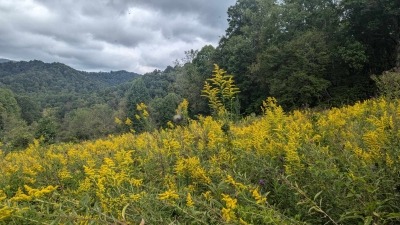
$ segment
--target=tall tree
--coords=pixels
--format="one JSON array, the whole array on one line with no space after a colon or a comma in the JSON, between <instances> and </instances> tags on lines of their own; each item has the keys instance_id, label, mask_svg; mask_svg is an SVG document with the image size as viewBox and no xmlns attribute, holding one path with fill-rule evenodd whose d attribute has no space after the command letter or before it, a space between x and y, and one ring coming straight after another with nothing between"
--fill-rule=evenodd
<instances>
[{"instance_id":1,"label":"tall tree","mask_svg":"<svg viewBox=\"0 0 400 225\"><path fill-rule=\"evenodd\" d=\"M150 111L150 115L152 118L152 120L155 124L155 126L160 127L164 127L166 126L168 121L172 121L173 117L176 113L175 111L177 107L182 100L180 96L175 93L169 93L169 94L162 98L157 98L152 100L149 105Z\"/></svg>"},{"instance_id":2,"label":"tall tree","mask_svg":"<svg viewBox=\"0 0 400 225\"><path fill-rule=\"evenodd\" d=\"M138 78L132 82L132 85L128 91L126 96L127 100L127 116L132 119L134 119L136 114L137 114L137 104L142 103L148 103L150 100L150 94L148 89L142 78Z\"/></svg>"},{"instance_id":3,"label":"tall tree","mask_svg":"<svg viewBox=\"0 0 400 225\"><path fill-rule=\"evenodd\" d=\"M213 66L215 53L215 48L210 45L205 45L200 51L196 52L196 54L193 58L190 63L186 63L185 65L176 68L176 76L177 76L175 85L178 92L181 96L189 101L190 108L189 109L191 115L204 114L210 113L207 105L207 101L201 97L201 90L205 80L209 77L213 70Z\"/></svg>"},{"instance_id":4,"label":"tall tree","mask_svg":"<svg viewBox=\"0 0 400 225\"><path fill-rule=\"evenodd\" d=\"M263 84L256 81L251 75L250 68L256 59L258 54L265 48L276 40L278 37L280 26L279 22L280 8L282 7L273 0L239 0L236 4L228 9L228 16L229 26L226 31L226 35L222 38L217 48L216 61L221 67L226 68L228 72L234 75L237 84L241 91L239 96L242 106L243 112L249 113L255 111L259 106L263 100L261 96L268 92L267 87Z\"/></svg>"},{"instance_id":5,"label":"tall tree","mask_svg":"<svg viewBox=\"0 0 400 225\"><path fill-rule=\"evenodd\" d=\"M22 119L26 121L28 124L29 125L33 123L34 121L38 121L40 119L41 115L40 108L37 102L32 99L32 98L25 96L16 96L16 99L18 104L21 109L21 115Z\"/></svg>"},{"instance_id":6,"label":"tall tree","mask_svg":"<svg viewBox=\"0 0 400 225\"><path fill-rule=\"evenodd\" d=\"M365 47L368 60L366 67L367 72L377 74L394 67L400 67L400 12L400 2L392 0L344 0L340 2L343 9L344 23L349 35L354 36L356 40L360 42Z\"/></svg>"},{"instance_id":7,"label":"tall tree","mask_svg":"<svg viewBox=\"0 0 400 225\"><path fill-rule=\"evenodd\" d=\"M27 146L33 138L32 130L27 126L26 122L21 119L21 110L18 104L14 94L11 90L0 88L0 142L3 142L6 150L10 150L16 148L23 148Z\"/></svg>"},{"instance_id":8,"label":"tall tree","mask_svg":"<svg viewBox=\"0 0 400 225\"><path fill-rule=\"evenodd\" d=\"M259 77L259 82L266 82L269 86L269 94L277 98L280 103L287 108L297 107L309 105L314 106L320 102L326 93L330 83L325 77L326 71L331 58L324 33L315 31L308 31L281 46L272 46L261 54L259 56L256 64L254 64L252 69L255 76Z\"/></svg>"}]
</instances>

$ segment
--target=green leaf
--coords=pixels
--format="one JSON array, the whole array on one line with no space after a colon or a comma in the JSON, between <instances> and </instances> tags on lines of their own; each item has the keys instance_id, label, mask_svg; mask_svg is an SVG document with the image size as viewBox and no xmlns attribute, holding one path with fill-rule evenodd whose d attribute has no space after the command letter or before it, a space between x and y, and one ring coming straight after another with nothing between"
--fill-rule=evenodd
<instances>
[{"instance_id":1,"label":"green leaf","mask_svg":"<svg viewBox=\"0 0 400 225\"><path fill-rule=\"evenodd\" d=\"M373 219L372 216L370 216L366 217L366 219L364 221L364 225L370 225Z\"/></svg>"},{"instance_id":2,"label":"green leaf","mask_svg":"<svg viewBox=\"0 0 400 225\"><path fill-rule=\"evenodd\" d=\"M319 196L320 195L321 195L323 191L321 191L317 193L314 197L314 201L316 201L316 200Z\"/></svg>"},{"instance_id":3,"label":"green leaf","mask_svg":"<svg viewBox=\"0 0 400 225\"><path fill-rule=\"evenodd\" d=\"M386 218L389 219L399 219L400 217L400 213L390 213L388 214L387 214Z\"/></svg>"},{"instance_id":4,"label":"green leaf","mask_svg":"<svg viewBox=\"0 0 400 225\"><path fill-rule=\"evenodd\" d=\"M128 204L126 204L122 210L121 215L125 222L126 219L125 216L127 207L129 206L129 202Z\"/></svg>"}]
</instances>

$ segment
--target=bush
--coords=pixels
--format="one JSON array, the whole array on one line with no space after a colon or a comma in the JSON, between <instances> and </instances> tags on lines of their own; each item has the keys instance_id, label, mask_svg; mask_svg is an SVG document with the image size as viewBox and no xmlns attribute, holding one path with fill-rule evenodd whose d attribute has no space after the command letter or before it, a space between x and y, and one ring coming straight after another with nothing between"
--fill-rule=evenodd
<instances>
[{"instance_id":1,"label":"bush","mask_svg":"<svg viewBox=\"0 0 400 225\"><path fill-rule=\"evenodd\" d=\"M400 73L396 72L384 72L383 74L379 76L373 75L371 78L375 81L380 95L385 97L389 99L393 99L400 98Z\"/></svg>"}]
</instances>

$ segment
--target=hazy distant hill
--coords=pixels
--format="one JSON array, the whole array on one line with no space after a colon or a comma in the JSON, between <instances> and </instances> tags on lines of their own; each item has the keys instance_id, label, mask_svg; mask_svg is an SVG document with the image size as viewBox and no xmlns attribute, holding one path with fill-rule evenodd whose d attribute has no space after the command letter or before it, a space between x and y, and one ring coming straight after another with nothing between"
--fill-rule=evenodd
<instances>
[{"instance_id":1,"label":"hazy distant hill","mask_svg":"<svg viewBox=\"0 0 400 225\"><path fill-rule=\"evenodd\" d=\"M11 62L12 60L1 58L0 59L0 63Z\"/></svg>"},{"instance_id":2,"label":"hazy distant hill","mask_svg":"<svg viewBox=\"0 0 400 225\"><path fill-rule=\"evenodd\" d=\"M70 102L76 102L80 99L87 99L94 95L102 97L101 93L110 88L114 89L121 85L134 79L141 75L134 73L125 71L107 72L102 72L98 73L79 71L61 63L46 63L36 60L31 61L9 62L0 63L0 87L4 87L12 90L17 95L24 96L28 96L36 101L43 107L51 107Z\"/></svg>"},{"instance_id":3,"label":"hazy distant hill","mask_svg":"<svg viewBox=\"0 0 400 225\"><path fill-rule=\"evenodd\" d=\"M0 64L0 86L7 87L17 94L41 95L58 94L72 94L70 93L84 94L121 84L132 80L141 75L134 73L125 71L107 72L101 72L99 73L79 71L61 63L46 63L36 60L25 62L27 61L14 62L5 62Z\"/></svg>"}]
</instances>

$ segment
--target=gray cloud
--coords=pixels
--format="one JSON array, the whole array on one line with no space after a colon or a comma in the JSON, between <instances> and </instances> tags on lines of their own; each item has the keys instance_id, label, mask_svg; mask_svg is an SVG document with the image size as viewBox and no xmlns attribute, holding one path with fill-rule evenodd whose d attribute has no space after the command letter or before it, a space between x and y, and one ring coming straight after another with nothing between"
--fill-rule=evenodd
<instances>
[{"instance_id":1,"label":"gray cloud","mask_svg":"<svg viewBox=\"0 0 400 225\"><path fill-rule=\"evenodd\" d=\"M141 73L164 68L175 60L183 57L186 50L193 49L198 49L207 44L216 45L227 26L227 16L226 12L229 6L234 4L235 0L206 1L202 0L73 0L0 0L0 34L0 57L18 60L25 60L38 59L47 62L59 61L78 69L92 71L104 71L122 69Z\"/></svg>"}]
</instances>

